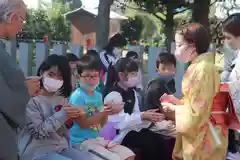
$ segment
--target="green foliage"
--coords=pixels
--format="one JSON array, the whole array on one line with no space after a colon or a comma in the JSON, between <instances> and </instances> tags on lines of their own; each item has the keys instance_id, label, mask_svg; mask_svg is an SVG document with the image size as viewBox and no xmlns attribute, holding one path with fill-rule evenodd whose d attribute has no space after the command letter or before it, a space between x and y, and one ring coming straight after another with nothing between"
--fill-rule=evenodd
<instances>
[{"instance_id":1,"label":"green foliage","mask_svg":"<svg viewBox=\"0 0 240 160\"><path fill-rule=\"evenodd\" d=\"M33 9L29 10L28 9L27 16L27 22L25 27L22 32L19 33L17 38L20 39L42 39L44 35L48 35L51 33L50 22L48 17L46 13L43 9L35 10L31 10Z\"/></svg>"},{"instance_id":2,"label":"green foliage","mask_svg":"<svg viewBox=\"0 0 240 160\"><path fill-rule=\"evenodd\" d=\"M187 23L191 22L191 10L187 10L183 13L181 13L175 16L174 17L174 30L177 30L175 29Z\"/></svg>"},{"instance_id":3,"label":"green foliage","mask_svg":"<svg viewBox=\"0 0 240 160\"><path fill-rule=\"evenodd\" d=\"M130 21L136 18L136 16L138 20L142 22L143 27L141 31L137 29L140 27L135 27L131 25L133 24L127 23L129 27L122 27L122 31L126 33L125 29L127 28L127 29L131 28L137 31L141 37L140 38L140 43L141 45L150 46L162 46L165 39L163 32L164 27L162 22L157 18L153 15L148 13L143 10L138 9L136 8L140 8L134 3L129 3L123 8L124 14L126 17L130 17ZM124 23L122 23L122 25L127 25Z\"/></svg>"},{"instance_id":4,"label":"green foliage","mask_svg":"<svg viewBox=\"0 0 240 160\"><path fill-rule=\"evenodd\" d=\"M143 39L147 39L153 36L156 31L157 33L157 28L154 21L148 16L146 15L142 15L141 17L144 23L144 27L141 34Z\"/></svg>"},{"instance_id":5,"label":"green foliage","mask_svg":"<svg viewBox=\"0 0 240 160\"><path fill-rule=\"evenodd\" d=\"M122 22L121 25L121 29L123 33L123 35L127 38L130 43L133 41L138 41L140 40L142 31L144 27L143 21L141 17L139 16L134 16L136 17L129 18L129 19Z\"/></svg>"},{"instance_id":6,"label":"green foliage","mask_svg":"<svg viewBox=\"0 0 240 160\"><path fill-rule=\"evenodd\" d=\"M20 39L29 39L42 40L44 36L48 36L50 40L67 41L71 40L70 39L71 29L71 25L65 18L63 14L69 11L69 6L65 4L64 0L57 0L53 1L52 5L46 4L42 4L43 7L37 10L29 9L27 13L27 21L26 26L23 30L23 31L18 34L17 38Z\"/></svg>"}]
</instances>

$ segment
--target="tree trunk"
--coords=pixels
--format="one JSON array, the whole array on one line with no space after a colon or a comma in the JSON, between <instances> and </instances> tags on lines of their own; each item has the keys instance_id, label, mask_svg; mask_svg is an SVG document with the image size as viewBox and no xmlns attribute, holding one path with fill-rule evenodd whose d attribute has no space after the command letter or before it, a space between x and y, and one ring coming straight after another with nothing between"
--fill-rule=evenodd
<instances>
[{"instance_id":1,"label":"tree trunk","mask_svg":"<svg viewBox=\"0 0 240 160\"><path fill-rule=\"evenodd\" d=\"M97 19L96 34L96 45L99 51L100 50L108 43L109 34L110 18L110 8L113 3L113 0L99 0L98 13Z\"/></svg>"},{"instance_id":2,"label":"tree trunk","mask_svg":"<svg viewBox=\"0 0 240 160\"><path fill-rule=\"evenodd\" d=\"M167 8L166 20L164 22L165 26L164 30L166 38L165 42L167 49L168 52L171 52L171 44L173 40L173 34L174 20L174 16L173 9L174 9L173 5L169 4L166 6Z\"/></svg>"},{"instance_id":3,"label":"tree trunk","mask_svg":"<svg viewBox=\"0 0 240 160\"><path fill-rule=\"evenodd\" d=\"M192 18L193 22L197 22L201 24L209 31L209 18L208 20L209 14L209 8L211 0L195 0L192 8Z\"/></svg>"}]
</instances>

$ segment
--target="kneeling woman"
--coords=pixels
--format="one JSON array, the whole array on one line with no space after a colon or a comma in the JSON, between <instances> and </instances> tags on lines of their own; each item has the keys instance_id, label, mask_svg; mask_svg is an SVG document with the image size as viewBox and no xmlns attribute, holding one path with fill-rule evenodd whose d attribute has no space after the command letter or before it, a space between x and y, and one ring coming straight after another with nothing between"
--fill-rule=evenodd
<instances>
[{"instance_id":1,"label":"kneeling woman","mask_svg":"<svg viewBox=\"0 0 240 160\"><path fill-rule=\"evenodd\" d=\"M177 134L173 157L174 160L184 159L185 160L224 160L226 159L228 128L223 124L216 122L214 118L216 114L223 113L222 109L216 111L213 104L214 98L219 91L220 81L220 77L217 69L214 63L214 53L206 53L209 47L210 39L207 30L202 25L195 23L185 25L178 29L175 35L176 46L175 55L178 59L180 61L184 63L191 62L191 64L188 68L185 74L182 82L183 96L181 100L177 99L172 96L168 97L169 101L175 105L166 105L165 107L175 111L176 127Z\"/></svg>"},{"instance_id":2,"label":"kneeling woman","mask_svg":"<svg viewBox=\"0 0 240 160\"><path fill-rule=\"evenodd\" d=\"M114 139L114 141L121 143L134 151L136 155L141 157L141 159L157 160L161 159L170 160L173 148L169 150L172 150L168 153L164 144L165 136L155 133L147 129L150 127L151 123L160 122L164 120L164 115L155 111L157 110L151 110L144 112L140 112L139 105L135 90L133 89L137 84L139 79L137 75L138 70L138 66L136 62L131 59L123 58L118 61L113 70L109 71L107 80L111 83L110 87L105 88L104 99L104 104L112 104L112 110L116 109L116 107L120 108L121 103L122 105L122 110L117 114L109 116L108 122L113 124L113 125L117 130L117 135ZM172 143L175 143L174 137Z\"/></svg>"}]
</instances>

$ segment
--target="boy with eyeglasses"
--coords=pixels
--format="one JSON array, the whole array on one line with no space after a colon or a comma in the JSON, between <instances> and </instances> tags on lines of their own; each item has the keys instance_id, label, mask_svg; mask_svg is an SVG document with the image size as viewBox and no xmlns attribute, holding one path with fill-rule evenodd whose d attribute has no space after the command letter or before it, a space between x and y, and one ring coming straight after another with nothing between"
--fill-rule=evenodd
<instances>
[{"instance_id":1,"label":"boy with eyeglasses","mask_svg":"<svg viewBox=\"0 0 240 160\"><path fill-rule=\"evenodd\" d=\"M100 77L101 63L97 61L92 55L87 54L80 58L77 68L78 74L79 86L71 95L69 103L77 107L85 108L86 115L76 119L73 126L70 130L70 141L73 147L80 150L85 149L93 155L93 157L96 157L100 159L108 159L131 160L135 157L132 151L118 144L113 143L103 139L105 138L99 138L99 132L106 123L109 115L114 114L110 111L112 110L110 105L104 105L103 102L102 95L94 89L99 85Z\"/></svg>"}]
</instances>

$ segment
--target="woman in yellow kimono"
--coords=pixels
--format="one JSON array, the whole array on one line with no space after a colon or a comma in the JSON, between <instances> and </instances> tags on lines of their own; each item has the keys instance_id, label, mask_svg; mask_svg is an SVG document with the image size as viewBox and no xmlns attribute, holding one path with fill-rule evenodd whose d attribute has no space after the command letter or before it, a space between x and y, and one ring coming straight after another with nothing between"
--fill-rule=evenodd
<instances>
[{"instance_id":1,"label":"woman in yellow kimono","mask_svg":"<svg viewBox=\"0 0 240 160\"><path fill-rule=\"evenodd\" d=\"M175 54L179 61L186 63L187 62L191 62L191 63L186 72L182 84L183 99L179 100L173 97L168 97L173 105L169 105L165 104L163 107L174 110L175 113L177 136L173 154L173 160L226 160L227 145L227 135L228 137L227 127L220 125L213 125L210 119L212 112L212 108L213 100L220 87L220 76L214 64L214 53L206 53L208 49L210 41L207 32L202 25L195 23L191 24L188 24L177 30L175 37L176 45Z\"/></svg>"}]
</instances>

